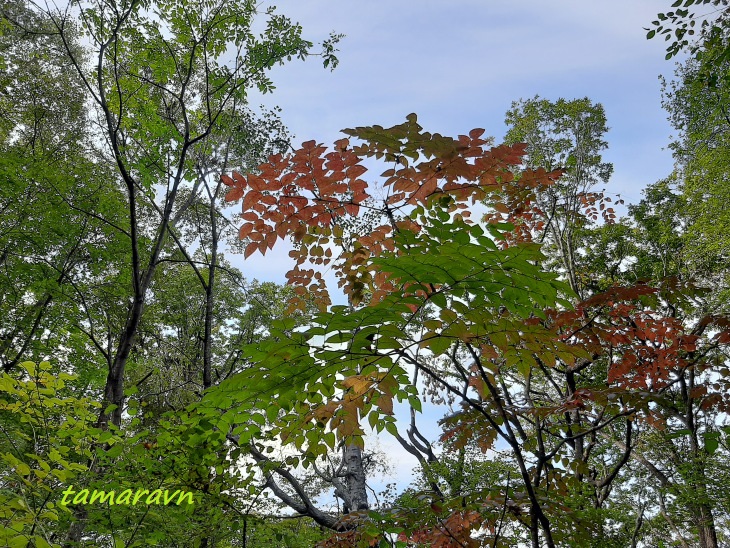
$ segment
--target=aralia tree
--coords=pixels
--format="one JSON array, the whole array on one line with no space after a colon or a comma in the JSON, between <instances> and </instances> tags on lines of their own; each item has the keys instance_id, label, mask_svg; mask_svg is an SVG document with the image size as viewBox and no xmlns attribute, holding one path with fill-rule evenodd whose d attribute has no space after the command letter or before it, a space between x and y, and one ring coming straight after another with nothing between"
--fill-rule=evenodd
<instances>
[{"instance_id":1,"label":"aralia tree","mask_svg":"<svg viewBox=\"0 0 730 548\"><path fill-rule=\"evenodd\" d=\"M272 248L279 239L293 237L296 267L287 275L298 297L291 304L296 309L304 295L315 295L323 310L303 332L283 322L270 342L249 348L251 367L210 392L202 401L193 420L211 422L237 445L235 455L250 453L261 464L273 490L298 511L342 533L334 543L393 529L431 543L503 544L500 522L511 519L534 547L570 544L564 532L577 528L601 542L609 542L610 526L585 518L610 505L613 486L632 453L636 420L652 417L651 400L678 382L678 373L697 366L688 357L699 337L657 311L658 290L645 284L612 287L577 304L571 288L543 269L544 257L532 236L545 227L534 193L550 186L560 173L528 168L515 177L526 150L523 144L488 148L481 129L455 139L424 132L412 114L405 123L388 129L376 126L344 131L362 142L355 147L340 139L331 152L311 141L289 156L275 155L254 174L225 177L231 202L243 198L242 238L248 238L246 255ZM460 410L448 420L447 439L475 439L484 452L493 450L498 439L505 443L518 474L511 484L449 498L434 485L416 522L409 512L357 513L342 519L317 509L282 464L263 456L272 437L298 450L285 464L311 464L338 445L362 447L365 419L373 429L406 440L393 415L394 399L418 409L427 391L445 394L457 401ZM382 202L371 199L361 160L370 156L393 164L383 173ZM351 306L329 306L320 268L333 268ZM468 202L485 202L490 211L481 223L468 221ZM428 464L430 447L412 434L410 449L422 449L423 462ZM274 486L276 479L288 482L295 495ZM427 380L422 384L410 377L414 371ZM261 411L261 401L278 403ZM346 470L345 479L363 481ZM724 323L709 319L723 333Z\"/></svg>"}]
</instances>

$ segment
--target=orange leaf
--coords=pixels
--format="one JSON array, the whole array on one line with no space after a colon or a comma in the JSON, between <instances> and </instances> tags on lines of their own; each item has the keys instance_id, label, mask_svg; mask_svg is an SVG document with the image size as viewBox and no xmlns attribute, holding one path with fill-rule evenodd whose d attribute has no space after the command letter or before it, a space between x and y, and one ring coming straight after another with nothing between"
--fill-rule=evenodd
<instances>
[{"instance_id":1,"label":"orange leaf","mask_svg":"<svg viewBox=\"0 0 730 548\"><path fill-rule=\"evenodd\" d=\"M244 258L248 258L250 256L254 253L258 246L257 242L252 242L247 245L247 246L244 252Z\"/></svg>"},{"instance_id":2,"label":"orange leaf","mask_svg":"<svg viewBox=\"0 0 730 548\"><path fill-rule=\"evenodd\" d=\"M239 238L242 239L246 238L251 232L253 229L253 224L249 223L244 223L239 230Z\"/></svg>"},{"instance_id":3,"label":"orange leaf","mask_svg":"<svg viewBox=\"0 0 730 548\"><path fill-rule=\"evenodd\" d=\"M262 196L261 192L255 190L251 190L245 195L243 202L243 209L246 210L254 209L256 205L260 203L261 196Z\"/></svg>"},{"instance_id":4,"label":"orange leaf","mask_svg":"<svg viewBox=\"0 0 730 548\"><path fill-rule=\"evenodd\" d=\"M393 414L393 402L392 397L388 396L382 393L377 400L377 405L384 414L391 415Z\"/></svg>"},{"instance_id":5,"label":"orange leaf","mask_svg":"<svg viewBox=\"0 0 730 548\"><path fill-rule=\"evenodd\" d=\"M239 187L233 187L226 193L225 197L225 201L230 203L239 200L243 195L243 190Z\"/></svg>"},{"instance_id":6,"label":"orange leaf","mask_svg":"<svg viewBox=\"0 0 730 548\"><path fill-rule=\"evenodd\" d=\"M362 376L356 375L349 377L345 378L342 382L342 386L345 388L352 388L354 395L358 396L364 393L372 386L373 382L371 379Z\"/></svg>"}]
</instances>

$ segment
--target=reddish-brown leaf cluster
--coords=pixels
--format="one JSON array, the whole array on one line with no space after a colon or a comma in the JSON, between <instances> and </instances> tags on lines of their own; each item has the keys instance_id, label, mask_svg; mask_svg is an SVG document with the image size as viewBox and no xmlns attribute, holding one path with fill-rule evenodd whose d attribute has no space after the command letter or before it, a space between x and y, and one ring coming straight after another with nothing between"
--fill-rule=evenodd
<instances>
[{"instance_id":1,"label":"reddish-brown leaf cluster","mask_svg":"<svg viewBox=\"0 0 730 548\"><path fill-rule=\"evenodd\" d=\"M597 221L600 215L606 224L613 224L616 219L614 208L608 206L613 200L602 192L586 192L578 195L579 200L583 208L582 216L593 221ZM615 203L623 204L624 200L620 199Z\"/></svg>"},{"instance_id":2,"label":"reddish-brown leaf cluster","mask_svg":"<svg viewBox=\"0 0 730 548\"><path fill-rule=\"evenodd\" d=\"M450 548L463 547L476 548L482 545L481 541L473 537L473 533L481 527L484 519L481 513L474 510L458 510L443 518L438 519L436 525L419 530L410 535L402 535L398 540L417 543L423 543L436 548ZM440 514L440 507L432 505L432 511Z\"/></svg>"},{"instance_id":3,"label":"reddish-brown leaf cluster","mask_svg":"<svg viewBox=\"0 0 730 548\"><path fill-rule=\"evenodd\" d=\"M469 204L485 200L496 210L490 221L511 221L519 228L524 239L539 221L536 209L529 199L532 189L551 184L561 173L542 170L524 171L517 181L514 174L525 153L525 145L489 147L480 128L454 139L424 132L412 114L404 124L386 129L377 126L344 130L348 134L361 139L364 143L353 148L347 139L337 141L332 152L310 140L290 156L275 155L259 167L256 174L223 176L224 183L230 187L225 200L232 201L243 199L240 238L249 240L244 256L271 249L277 240L292 237L296 247L290 254L297 264L286 276L299 296L309 295L324 308L331 302L321 279L312 269L302 268L306 261L318 267L332 265L340 285L353 303L358 305L368 293L374 303L393 290L384 273L370 269L369 258L394 249L393 236L395 231L420 229L406 215L411 207L445 196L451 197L451 210L467 218ZM361 160L373 156L392 161L393 167L385 171L379 189L384 195L380 201L369 199L368 186L360 177L367 171ZM365 228L354 220L365 206L375 221ZM295 306L302 308L303 302L300 298Z\"/></svg>"},{"instance_id":4,"label":"reddish-brown leaf cluster","mask_svg":"<svg viewBox=\"0 0 730 548\"><path fill-rule=\"evenodd\" d=\"M239 236L251 240L245 252L246 258L257 250L262 253L272 248L277 239L292 236L298 241L302 240L310 226L331 226L336 218L348 215L357 215L360 205L368 196L365 191L367 184L359 178L367 169L360 164L361 159L348 148L348 139L343 139L335 143L335 150L323 156L326 148L311 141L303 143L302 148L291 155L274 155L258 168L258 173L245 176L234 171L233 177L223 175L223 181L230 189L225 197L228 202L242 199L242 217L246 222L240 227Z\"/></svg>"},{"instance_id":5,"label":"reddish-brown leaf cluster","mask_svg":"<svg viewBox=\"0 0 730 548\"><path fill-rule=\"evenodd\" d=\"M676 381L678 377L692 367L699 371L710 365L704 358L710 349L730 343L730 319L723 316L707 316L691 323L658 310L663 297L667 297L666 287L656 288L643 283L630 286L614 286L581 302L573 310L548 312L549 319L560 331L562 340L584 349L593 356L593 360L608 360L608 385L622 389L659 391ZM726 399L712 394L719 393L706 388L695 393L707 403L702 405L719 404ZM716 332L708 339L702 340L701 335L708 327ZM586 367L587 359L575 364L574 368Z\"/></svg>"}]
</instances>

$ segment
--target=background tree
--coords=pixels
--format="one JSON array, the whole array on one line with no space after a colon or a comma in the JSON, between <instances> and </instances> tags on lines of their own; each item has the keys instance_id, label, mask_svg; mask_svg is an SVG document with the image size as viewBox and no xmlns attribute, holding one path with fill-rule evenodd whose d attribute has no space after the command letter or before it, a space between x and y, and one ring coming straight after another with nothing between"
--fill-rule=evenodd
<instances>
[{"instance_id":1,"label":"background tree","mask_svg":"<svg viewBox=\"0 0 730 548\"><path fill-rule=\"evenodd\" d=\"M536 194L537 203L545 220L540 242L544 240L551 256L564 274L575 292L581 297L587 296L584 282L578 276L580 258L578 254L582 229L588 226L590 219L582 212L597 201L598 195L592 192L599 183L607 183L613 170L613 165L602 161L601 152L608 147L603 135L608 131L604 110L600 104L595 105L587 98L568 101L562 98L554 102L536 97L532 99L514 102L506 115L505 121L509 128L505 136L505 143L527 143L525 166L534 169L542 167L548 170L563 170L563 174L558 182L541 193ZM605 205L601 204L601 212L605 211Z\"/></svg>"},{"instance_id":2,"label":"background tree","mask_svg":"<svg viewBox=\"0 0 730 548\"><path fill-rule=\"evenodd\" d=\"M301 28L269 9L266 29L258 38L249 30L258 9L250 2L205 5L186 2L159 3L148 10L134 0L119 6L102 0L65 9L50 9L46 12L65 47L65 54L76 70L89 100L95 107L102 137L108 145L107 158L114 165L126 197L128 226L121 227L129 245L131 286L129 309L122 331L116 340L104 390L104 412L100 417L100 424L121 424L124 396L125 368L135 342L150 288L160 260L165 258L168 238L175 240L173 217L184 187L196 178L194 159L207 145L206 139L220 130L220 124L231 120L225 113L236 104L245 103L246 90L254 86L268 92L273 86L266 76L267 69L294 56L305 58L314 44L301 38ZM71 46L69 35L73 26L74 17L78 17L82 33L92 45L92 64L87 65ZM334 62L329 44L325 49L325 62ZM150 223L144 223L145 211L149 212ZM227 53L232 48L236 55L229 57ZM107 415L107 405L114 406Z\"/></svg>"},{"instance_id":3,"label":"background tree","mask_svg":"<svg viewBox=\"0 0 730 548\"><path fill-rule=\"evenodd\" d=\"M686 545L718 546L724 534L724 497L713 487L715 470L722 477L723 466L715 459L724 422L723 413L727 406L727 380L723 338L711 333L723 307L721 278L703 263L695 250L698 243L690 235L694 221L687 194L677 192L676 176L649 186L642 201L629 207L630 216L616 224L596 228L586 235L586 275L600 287L649 280L659 288L658 299L649 308L671 319L672 327L693 340L686 352L673 361L682 367L673 370L668 384L660 389L661 397L655 399L653 411L637 432L637 442L631 457L649 474L643 492L654 493L660 505L652 511L661 517L661 524L671 524L662 534ZM656 347L658 341L653 335L645 344Z\"/></svg>"},{"instance_id":4,"label":"background tree","mask_svg":"<svg viewBox=\"0 0 730 548\"><path fill-rule=\"evenodd\" d=\"M4 368L11 370L27 357L48 355L55 346L65 349L55 356L81 372L75 381L86 394L101 401L99 425L123 424L125 375L139 393L134 403L164 403L154 410L146 404L145 425L155 427L161 410L186 404L195 393L242 366L236 346L266 329L266 323L278 314L276 302L262 304L261 298L277 300L279 288L247 284L225 261L219 244L227 237L218 174L232 164L240 168L286 146L287 137L274 112L257 117L247 109L245 98L247 88L272 89L265 71L293 56L306 57L315 46L300 37L301 28L269 9L267 26L258 37L249 30L257 11L251 3L211 5L168 2L150 7L134 1L123 5L103 2L40 10L9 2L2 5L2 102L3 173L14 184L2 187L3 225L2 229L3 303L2 352ZM193 385L171 391L177 373L159 368L160 348L139 346L140 332L150 340L169 340L169 329L185 332L177 357L184 356L180 367ZM195 283L204 291L204 307L194 308L198 296L190 285L174 296L190 306L176 316L172 306L159 298L172 296L157 270L165 269ZM332 39L323 50L325 64L336 64ZM124 522L103 526L95 537L99 542ZM140 424L125 421L132 439L143 434ZM75 43L82 38L91 44L89 58ZM240 54L229 60L226 49L232 42ZM70 542L80 540L81 528L72 531ZM151 303L151 313L145 320L143 310ZM99 514L86 517L100 525ZM129 457L140 458L130 448Z\"/></svg>"},{"instance_id":5,"label":"background tree","mask_svg":"<svg viewBox=\"0 0 730 548\"><path fill-rule=\"evenodd\" d=\"M6 372L26 359L40 360L49 355L59 356L55 349L63 345L71 355L88 359L100 365L98 356L90 356L76 338L70 317L84 323L83 308L77 300L77 291L88 292L100 280L100 265L112 272L119 267L118 247L121 241L100 216L104 215L113 226L118 220L123 197L114 186L101 187L92 177L112 176L100 164L88 132L88 119L83 108L84 98L81 80L74 77L73 67L62 51L63 44L57 36L46 34L51 22L19 3L5 3L3 7L1 46L3 127L0 131L2 152L0 166L4 183L0 189L0 256L2 292L2 323L0 327L0 359ZM69 31L68 46L80 55L75 35Z\"/></svg>"},{"instance_id":6,"label":"background tree","mask_svg":"<svg viewBox=\"0 0 730 548\"><path fill-rule=\"evenodd\" d=\"M678 134L671 145L676 159L673 190L686 205L686 222L678 228L682 235L685 261L689 264L693 275L708 286L716 286L718 290L713 300L720 309L726 310L728 281L727 260L729 252L724 235L728 224L727 214L722 205L727 200L728 184L728 162L730 151L730 122L728 118L728 85L723 82L714 87L706 85L699 74L700 64L691 58L678 68L675 81L664 84L664 106L668 111L671 122ZM719 71L727 71L730 66L730 61L717 66Z\"/></svg>"}]
</instances>

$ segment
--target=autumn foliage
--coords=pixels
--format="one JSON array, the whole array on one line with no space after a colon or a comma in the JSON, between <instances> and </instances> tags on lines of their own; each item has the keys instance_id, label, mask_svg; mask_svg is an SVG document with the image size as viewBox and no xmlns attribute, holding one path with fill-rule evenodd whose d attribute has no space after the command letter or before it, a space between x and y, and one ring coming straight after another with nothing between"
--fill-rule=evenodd
<instances>
[{"instance_id":1,"label":"autumn foliage","mask_svg":"<svg viewBox=\"0 0 730 548\"><path fill-rule=\"evenodd\" d=\"M388 129L376 125L343 131L360 144L342 138L331 151L310 141L292 154L272 156L255 174L224 176L229 201L243 200L241 238L247 239L246 256L271 249L279 239L292 239L295 267L286 275L298 294L291 307L303 309L306 297L319 304L321 312L304 333L277 332L277 342L252 350L251 361L262 365L244 378L279 400L282 410L270 431L315 459L338 442L362 444L365 419L378 432L385 429L411 451L393 413L395 400L419 409L424 401L450 399L457 410L442 421L442 443L458 452L474 443L485 456L501 447L509 452L515 475L469 493L452 493L436 484L416 514L396 508L385 514L364 516L336 539L343 544L374 543L384 531L398 531L402 540L434 546L507 546L525 532L533 545L555 546L566 540L558 530L577 528L590 537L590 526L581 524L586 505L599 512L606 505L613 484L631 458L638 430L648 425L666 428L672 419L665 394L690 382L687 397L701 409L728 410L728 374L712 356L730 341L730 321L721 315L706 315L693 322L672 313L698 289L669 279L653 286L641 281L630 286L613 284L581 301L556 273L544 270L545 257L537 240L551 217L537 206L536 195L556 183L562 172L526 169L521 162L526 145L492 146L480 128L454 139L422 131L413 114L404 123ZM609 199L595 192L578 195L586 224L601 217L608 224L616 219ZM333 269L350 305L332 307L321 272ZM387 163L380 186L364 182L366 160ZM714 383L697 383L697 376L720 366L720 376ZM297 392L286 395L282 385L296 377ZM237 428L251 440L263 431ZM415 382L406 367L422 376ZM482 219L469 219L476 209Z\"/></svg>"},{"instance_id":2,"label":"autumn foliage","mask_svg":"<svg viewBox=\"0 0 730 548\"><path fill-rule=\"evenodd\" d=\"M492 218L515 223L526 237L528 229L540 229L528 196L531 190L551 183L560 172L528 171L521 175L519 185L515 184L514 170L524 153L524 145L489 147L481 128L455 139L422 132L415 115L410 115L406 123L387 129L377 126L345 130L346 134L364 140L364 144L352 148L347 138L337 141L332 152L310 140L290 156L276 155L260 167L257 174L224 176L224 183L230 187L226 199L230 201L242 200L241 238L248 238L245 256L271 249L278 239L292 238L297 248L290 253L297 265L286 275L299 295L309 294L324 308L331 303L322 282L321 271L333 264L342 288L355 305L361 301L366 290L376 302L393 289L382 272L373 271L368 260L386 250L394 251L393 233L403 229L418 230L417 226L407 213L412 206L429 204L432 200L447 199L447 213L458 212L464 219L469 216L468 206L500 194L501 198L493 203L497 214ZM368 184L360 178L368 171L362 164L364 159L373 157L393 164L383 173L382 200L376 201L368 193ZM366 228L350 221L362 211L370 223ZM319 269L302 268L307 261Z\"/></svg>"}]
</instances>

